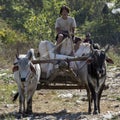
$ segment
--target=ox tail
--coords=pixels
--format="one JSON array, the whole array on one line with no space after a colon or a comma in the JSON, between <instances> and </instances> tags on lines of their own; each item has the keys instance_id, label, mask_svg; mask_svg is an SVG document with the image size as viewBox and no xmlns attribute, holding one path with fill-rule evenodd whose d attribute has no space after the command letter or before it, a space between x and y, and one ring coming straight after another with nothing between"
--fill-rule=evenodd
<instances>
[{"instance_id":1,"label":"ox tail","mask_svg":"<svg viewBox=\"0 0 120 120\"><path fill-rule=\"evenodd\" d=\"M17 92L13 97L12 101L15 102L19 95L19 92Z\"/></svg>"}]
</instances>

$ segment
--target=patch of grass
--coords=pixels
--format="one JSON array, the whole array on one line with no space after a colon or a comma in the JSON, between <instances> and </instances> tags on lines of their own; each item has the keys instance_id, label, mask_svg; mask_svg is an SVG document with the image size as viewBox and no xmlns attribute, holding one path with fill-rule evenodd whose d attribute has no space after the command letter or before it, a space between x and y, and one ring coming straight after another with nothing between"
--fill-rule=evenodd
<instances>
[{"instance_id":1,"label":"patch of grass","mask_svg":"<svg viewBox=\"0 0 120 120\"><path fill-rule=\"evenodd\" d=\"M119 116L115 116L110 120L119 120L120 119Z\"/></svg>"},{"instance_id":2,"label":"patch of grass","mask_svg":"<svg viewBox=\"0 0 120 120\"><path fill-rule=\"evenodd\" d=\"M117 52L117 50L113 50L115 49L113 48L111 48L108 53L108 56L114 61L114 65L119 66L120 66L120 54L116 53L119 52L119 47ZM115 48L117 49L117 47Z\"/></svg>"},{"instance_id":3,"label":"patch of grass","mask_svg":"<svg viewBox=\"0 0 120 120\"><path fill-rule=\"evenodd\" d=\"M120 101L120 97L117 97L116 100Z\"/></svg>"},{"instance_id":4,"label":"patch of grass","mask_svg":"<svg viewBox=\"0 0 120 120\"><path fill-rule=\"evenodd\" d=\"M11 100L12 98L11 99L12 95L12 91L15 90L13 91L17 90L17 86L13 80L13 75L9 69L0 69L0 97L1 95L0 100L0 104L4 104L2 103L7 104L5 103L9 104L13 102Z\"/></svg>"},{"instance_id":5,"label":"patch of grass","mask_svg":"<svg viewBox=\"0 0 120 120\"><path fill-rule=\"evenodd\" d=\"M5 81L3 82L8 83L12 81L13 81L13 76L12 72L8 69L1 69L0 72L0 80Z\"/></svg>"},{"instance_id":6,"label":"patch of grass","mask_svg":"<svg viewBox=\"0 0 120 120\"><path fill-rule=\"evenodd\" d=\"M12 103L12 91L15 90L13 91L17 90L17 86L14 84L8 84L4 83L0 85L0 96L1 96L0 100L0 104L4 103L7 104L5 103L10 104Z\"/></svg>"},{"instance_id":7,"label":"patch of grass","mask_svg":"<svg viewBox=\"0 0 120 120\"><path fill-rule=\"evenodd\" d=\"M15 117L14 116L10 114L11 115L7 114L2 114L1 116L0 114L0 119L3 120L15 120Z\"/></svg>"}]
</instances>

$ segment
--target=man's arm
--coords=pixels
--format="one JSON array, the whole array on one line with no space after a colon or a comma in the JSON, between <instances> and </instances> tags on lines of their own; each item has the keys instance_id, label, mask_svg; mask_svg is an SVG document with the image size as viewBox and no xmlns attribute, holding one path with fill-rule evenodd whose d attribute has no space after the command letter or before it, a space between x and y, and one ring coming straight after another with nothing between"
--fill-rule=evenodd
<instances>
[{"instance_id":1,"label":"man's arm","mask_svg":"<svg viewBox=\"0 0 120 120\"><path fill-rule=\"evenodd\" d=\"M74 36L75 28L75 27L72 27L72 31L71 31Z\"/></svg>"},{"instance_id":2,"label":"man's arm","mask_svg":"<svg viewBox=\"0 0 120 120\"><path fill-rule=\"evenodd\" d=\"M71 32L74 36L76 26L76 22L74 18L72 18L73 20L72 25Z\"/></svg>"},{"instance_id":3,"label":"man's arm","mask_svg":"<svg viewBox=\"0 0 120 120\"><path fill-rule=\"evenodd\" d=\"M56 30L57 34L61 32L61 31L59 27L57 27Z\"/></svg>"}]
</instances>

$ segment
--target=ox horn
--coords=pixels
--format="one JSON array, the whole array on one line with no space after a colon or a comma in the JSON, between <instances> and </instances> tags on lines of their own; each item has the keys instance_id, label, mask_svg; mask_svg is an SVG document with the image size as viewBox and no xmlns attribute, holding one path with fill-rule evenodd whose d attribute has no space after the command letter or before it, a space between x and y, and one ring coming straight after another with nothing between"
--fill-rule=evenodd
<instances>
[{"instance_id":1,"label":"ox horn","mask_svg":"<svg viewBox=\"0 0 120 120\"><path fill-rule=\"evenodd\" d=\"M19 59L18 55L19 56L20 55L16 54L16 58Z\"/></svg>"},{"instance_id":2,"label":"ox horn","mask_svg":"<svg viewBox=\"0 0 120 120\"><path fill-rule=\"evenodd\" d=\"M110 45L106 45L105 48L105 53L110 49Z\"/></svg>"},{"instance_id":3,"label":"ox horn","mask_svg":"<svg viewBox=\"0 0 120 120\"><path fill-rule=\"evenodd\" d=\"M16 52L16 58L19 59L19 49L17 47Z\"/></svg>"}]
</instances>

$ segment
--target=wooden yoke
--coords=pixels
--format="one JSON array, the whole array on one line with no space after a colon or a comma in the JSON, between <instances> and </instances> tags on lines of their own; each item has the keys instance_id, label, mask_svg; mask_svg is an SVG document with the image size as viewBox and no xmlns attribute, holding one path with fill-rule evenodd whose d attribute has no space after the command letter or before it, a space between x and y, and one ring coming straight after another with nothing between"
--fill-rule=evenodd
<instances>
[{"instance_id":1,"label":"wooden yoke","mask_svg":"<svg viewBox=\"0 0 120 120\"><path fill-rule=\"evenodd\" d=\"M76 57L72 58L60 59L56 59L42 60L32 60L32 61L33 64L44 63L42 64L47 63L55 63L59 61L73 62L74 61L84 61L88 59L90 57L88 56L84 56L80 57Z\"/></svg>"}]
</instances>

